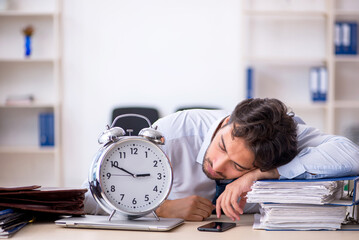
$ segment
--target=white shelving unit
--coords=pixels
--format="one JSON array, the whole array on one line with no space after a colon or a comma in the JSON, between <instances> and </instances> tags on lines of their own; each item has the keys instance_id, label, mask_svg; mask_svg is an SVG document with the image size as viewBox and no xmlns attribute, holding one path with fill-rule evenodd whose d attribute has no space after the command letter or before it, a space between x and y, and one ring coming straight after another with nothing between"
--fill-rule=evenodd
<instances>
[{"instance_id":1,"label":"white shelving unit","mask_svg":"<svg viewBox=\"0 0 359 240\"><path fill-rule=\"evenodd\" d=\"M0 11L0 167L0 186L9 186L28 185L35 184L45 186L63 186L63 181L62 177L60 116L61 110L61 83L60 66L61 62L60 47L60 12L61 0L8 0L8 8ZM52 147L40 147L39 113L54 113L55 145ZM22 29L29 25L33 26L34 32L32 39L32 52L30 57L25 57L24 40ZM10 105L6 103L6 97L13 95L29 95L34 96L34 101L29 103Z\"/></svg>"},{"instance_id":2,"label":"white shelving unit","mask_svg":"<svg viewBox=\"0 0 359 240\"><path fill-rule=\"evenodd\" d=\"M359 55L351 56L334 55L334 26L336 20L353 20L359 22L359 1L349 0L248 0L243 2L243 54L244 72L247 67L252 67L254 71L254 97L274 97L282 100L289 106L309 124L329 133L349 136L350 129L359 129L359 82L357 77L359 73ZM320 67L325 66L328 72L328 81L329 85L327 98L326 102L313 102L310 97L309 72L311 67Z\"/></svg>"},{"instance_id":3,"label":"white shelving unit","mask_svg":"<svg viewBox=\"0 0 359 240\"><path fill-rule=\"evenodd\" d=\"M334 128L337 133L344 134L359 144L359 83L358 79L359 71L359 59L358 55L345 56L341 55L334 55L334 67L333 71L335 82L335 96L334 113L335 111ZM354 21L359 23L359 1L349 0L336 0L333 4L333 15L334 21Z\"/></svg>"}]
</instances>

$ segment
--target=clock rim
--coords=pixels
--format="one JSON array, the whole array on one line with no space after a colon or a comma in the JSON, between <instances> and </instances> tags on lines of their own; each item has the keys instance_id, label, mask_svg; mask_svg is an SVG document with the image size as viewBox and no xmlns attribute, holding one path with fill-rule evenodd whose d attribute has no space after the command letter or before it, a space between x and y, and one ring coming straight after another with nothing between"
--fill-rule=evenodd
<instances>
[{"instance_id":1,"label":"clock rim","mask_svg":"<svg viewBox=\"0 0 359 240\"><path fill-rule=\"evenodd\" d=\"M93 163L91 166L88 179L91 193L95 200L100 205L103 210L110 214L113 213L114 210L124 216L128 216L130 218L136 217L140 217L148 214L152 212L160 206L168 197L172 189L173 181L173 170L171 162L168 157L162 149L156 144L145 138L137 136L122 137L116 141L106 144L99 150L94 158ZM161 199L158 204L156 204L148 210L139 212L135 212L127 211L120 209L113 205L106 195L102 187L101 181L100 172L101 167L106 155L114 148L123 143L132 140L145 142L152 145L162 152L166 159L169 167L170 172L169 177L169 185L168 190L165 190L165 193Z\"/></svg>"}]
</instances>

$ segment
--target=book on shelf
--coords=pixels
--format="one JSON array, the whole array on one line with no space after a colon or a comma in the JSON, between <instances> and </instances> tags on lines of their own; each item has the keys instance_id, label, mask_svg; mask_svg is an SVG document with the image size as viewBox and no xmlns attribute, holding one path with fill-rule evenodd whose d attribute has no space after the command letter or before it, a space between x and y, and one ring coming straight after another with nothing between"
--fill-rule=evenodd
<instances>
[{"instance_id":1,"label":"book on shelf","mask_svg":"<svg viewBox=\"0 0 359 240\"><path fill-rule=\"evenodd\" d=\"M309 80L310 92L311 98L313 102L324 102L327 100L328 86L328 75L327 68L325 67L314 67L310 68Z\"/></svg>"},{"instance_id":2,"label":"book on shelf","mask_svg":"<svg viewBox=\"0 0 359 240\"><path fill-rule=\"evenodd\" d=\"M34 97L32 94L25 94L21 95L11 95L7 97L5 101L5 105L28 105L33 103L35 98Z\"/></svg>"},{"instance_id":3,"label":"book on shelf","mask_svg":"<svg viewBox=\"0 0 359 240\"><path fill-rule=\"evenodd\" d=\"M53 146L55 145L54 138L55 138L54 133L54 114L52 113L40 113L39 116L39 136L40 146L44 147L49 146Z\"/></svg>"},{"instance_id":4,"label":"book on shelf","mask_svg":"<svg viewBox=\"0 0 359 240\"><path fill-rule=\"evenodd\" d=\"M254 75L253 69L252 67L248 67L246 70L246 95L247 99L253 98L254 94L254 93L253 86L254 88L253 81L253 73Z\"/></svg>"},{"instance_id":5,"label":"book on shelf","mask_svg":"<svg viewBox=\"0 0 359 240\"><path fill-rule=\"evenodd\" d=\"M335 50L335 54L338 55L356 55L357 53L357 46L358 42L357 35L357 22L349 21L337 21L335 24L334 38Z\"/></svg>"},{"instance_id":6,"label":"book on shelf","mask_svg":"<svg viewBox=\"0 0 359 240\"><path fill-rule=\"evenodd\" d=\"M359 230L358 217L357 213L359 201L359 176L348 177L325 179L297 180L261 180L254 183L251 191L247 193L247 203L260 203L260 214L255 215L254 229L279 230ZM348 185L354 188L348 189Z\"/></svg>"}]
</instances>

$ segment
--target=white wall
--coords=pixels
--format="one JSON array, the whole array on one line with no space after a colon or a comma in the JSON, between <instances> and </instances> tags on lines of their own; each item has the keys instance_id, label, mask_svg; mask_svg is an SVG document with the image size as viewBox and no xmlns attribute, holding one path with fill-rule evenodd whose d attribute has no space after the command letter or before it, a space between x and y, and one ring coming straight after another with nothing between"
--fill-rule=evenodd
<instances>
[{"instance_id":1,"label":"white wall","mask_svg":"<svg viewBox=\"0 0 359 240\"><path fill-rule=\"evenodd\" d=\"M87 172L93 157L98 148L97 137L110 120L111 110L116 106L144 105L157 107L163 116L172 113L179 105L212 105L230 110L244 97L243 81L240 66L241 47L240 38L240 0L113 0L63 0L63 94L62 133L64 168L64 186L79 186L87 176Z\"/></svg>"}]
</instances>

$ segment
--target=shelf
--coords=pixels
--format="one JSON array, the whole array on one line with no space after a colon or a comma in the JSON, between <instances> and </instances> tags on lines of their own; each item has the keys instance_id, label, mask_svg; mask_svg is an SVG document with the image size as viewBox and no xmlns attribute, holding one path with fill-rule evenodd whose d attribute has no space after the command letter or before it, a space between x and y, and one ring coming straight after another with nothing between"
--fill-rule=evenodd
<instances>
[{"instance_id":1,"label":"shelf","mask_svg":"<svg viewBox=\"0 0 359 240\"><path fill-rule=\"evenodd\" d=\"M52 17L58 15L58 13L57 12L45 11L14 11L8 10L6 11L0 11L0 17Z\"/></svg>"},{"instance_id":2,"label":"shelf","mask_svg":"<svg viewBox=\"0 0 359 240\"><path fill-rule=\"evenodd\" d=\"M55 58L21 58L0 58L0 63L53 63L57 61L59 59Z\"/></svg>"},{"instance_id":3,"label":"shelf","mask_svg":"<svg viewBox=\"0 0 359 240\"><path fill-rule=\"evenodd\" d=\"M5 104L0 104L0 109L25 109L23 108L30 109L49 108L55 108L56 106L55 104L47 103L32 103L28 104L11 104L13 105Z\"/></svg>"},{"instance_id":4,"label":"shelf","mask_svg":"<svg viewBox=\"0 0 359 240\"><path fill-rule=\"evenodd\" d=\"M18 146L20 147L0 147L0 153L5 154L55 154L57 150L55 147L22 147Z\"/></svg>"},{"instance_id":5,"label":"shelf","mask_svg":"<svg viewBox=\"0 0 359 240\"><path fill-rule=\"evenodd\" d=\"M325 17L329 14L325 11L298 11L290 10L286 11L262 10L247 10L242 13L247 16L261 16L276 17L280 16L287 17L319 17L317 16L324 17Z\"/></svg>"},{"instance_id":6,"label":"shelf","mask_svg":"<svg viewBox=\"0 0 359 240\"><path fill-rule=\"evenodd\" d=\"M319 102L301 103L292 103L288 102L290 103L286 103L287 106L293 108L293 109L302 110L324 110L328 108L327 102Z\"/></svg>"},{"instance_id":7,"label":"shelf","mask_svg":"<svg viewBox=\"0 0 359 240\"><path fill-rule=\"evenodd\" d=\"M359 10L339 10L335 11L334 15L337 16L357 16L355 17L359 16Z\"/></svg>"},{"instance_id":8,"label":"shelf","mask_svg":"<svg viewBox=\"0 0 359 240\"><path fill-rule=\"evenodd\" d=\"M335 61L338 62L344 62L359 63L359 56L357 55L336 55L335 57Z\"/></svg>"},{"instance_id":9,"label":"shelf","mask_svg":"<svg viewBox=\"0 0 359 240\"><path fill-rule=\"evenodd\" d=\"M359 107L359 101L351 100L353 101L346 101L342 100L344 101L336 101L335 104L335 108L349 108L347 109L353 108L358 109Z\"/></svg>"},{"instance_id":10,"label":"shelf","mask_svg":"<svg viewBox=\"0 0 359 240\"><path fill-rule=\"evenodd\" d=\"M247 63L258 65L256 64L273 65L298 65L303 66L322 65L326 65L328 59L324 58L288 58L268 57L262 57L264 58L259 57L255 57L249 58L251 57L245 57L245 62L249 62Z\"/></svg>"}]
</instances>

